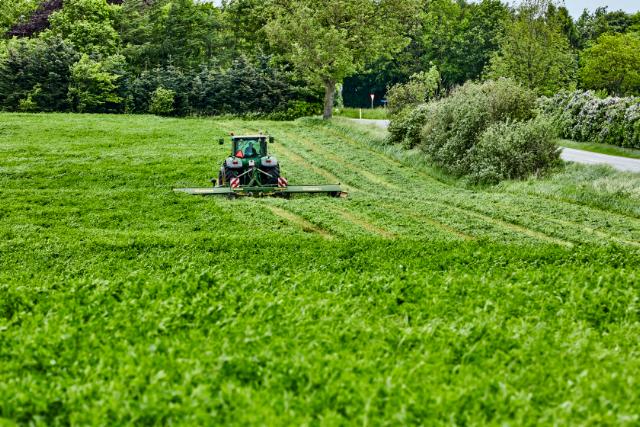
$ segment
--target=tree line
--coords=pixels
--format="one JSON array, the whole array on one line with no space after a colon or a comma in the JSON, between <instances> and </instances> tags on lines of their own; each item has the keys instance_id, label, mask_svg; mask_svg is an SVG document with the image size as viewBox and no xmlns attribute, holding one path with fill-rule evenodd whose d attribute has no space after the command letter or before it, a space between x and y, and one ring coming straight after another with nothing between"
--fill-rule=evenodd
<instances>
[{"instance_id":1,"label":"tree line","mask_svg":"<svg viewBox=\"0 0 640 427\"><path fill-rule=\"evenodd\" d=\"M547 0L526 0L514 8L498 0L467 1L463 0L227 0L220 5L192 0L17 0L0 5L0 105L6 111L54 111L151 113L173 115L206 114L259 114L281 119L322 112L329 118L335 105L367 106L370 92L383 99L392 85L420 80L420 76L438 77L437 91L446 91L467 81L508 77L541 95L552 95L564 89L592 89L608 95L640 95L640 13L633 14L601 8L572 20L567 9Z\"/></svg>"}]
</instances>

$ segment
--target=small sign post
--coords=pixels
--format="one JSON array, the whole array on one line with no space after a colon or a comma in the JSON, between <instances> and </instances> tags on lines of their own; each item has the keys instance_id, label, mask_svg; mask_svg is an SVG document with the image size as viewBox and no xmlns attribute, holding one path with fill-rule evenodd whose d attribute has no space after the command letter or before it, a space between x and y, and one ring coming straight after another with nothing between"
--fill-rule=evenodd
<instances>
[{"instance_id":1,"label":"small sign post","mask_svg":"<svg viewBox=\"0 0 640 427\"><path fill-rule=\"evenodd\" d=\"M371 106L372 110L374 108L374 104L375 94L370 94L371 102Z\"/></svg>"}]
</instances>

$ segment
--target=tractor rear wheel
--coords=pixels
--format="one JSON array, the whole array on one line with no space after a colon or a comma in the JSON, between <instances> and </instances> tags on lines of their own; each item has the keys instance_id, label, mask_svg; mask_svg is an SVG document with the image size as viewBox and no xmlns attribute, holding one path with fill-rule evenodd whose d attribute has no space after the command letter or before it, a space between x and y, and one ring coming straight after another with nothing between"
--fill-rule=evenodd
<instances>
[{"instance_id":1,"label":"tractor rear wheel","mask_svg":"<svg viewBox=\"0 0 640 427\"><path fill-rule=\"evenodd\" d=\"M272 168L265 168L264 171L265 172L271 176L265 176L266 185L278 185L278 179L280 176L280 170L279 165L277 165Z\"/></svg>"},{"instance_id":2,"label":"tractor rear wheel","mask_svg":"<svg viewBox=\"0 0 640 427\"><path fill-rule=\"evenodd\" d=\"M230 182L232 178L237 177L237 172L231 169L225 167L224 170L224 186L230 185Z\"/></svg>"}]
</instances>

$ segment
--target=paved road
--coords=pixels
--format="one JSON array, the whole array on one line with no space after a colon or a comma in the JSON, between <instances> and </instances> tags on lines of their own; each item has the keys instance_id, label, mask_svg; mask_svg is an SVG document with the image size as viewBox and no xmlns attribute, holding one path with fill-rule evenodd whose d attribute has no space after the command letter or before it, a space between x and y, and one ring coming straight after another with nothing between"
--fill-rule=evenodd
<instances>
[{"instance_id":1,"label":"paved road","mask_svg":"<svg viewBox=\"0 0 640 427\"><path fill-rule=\"evenodd\" d=\"M562 147L561 158L566 161L593 165L604 164L609 165L618 170L622 171L640 173L640 160L596 153L569 148ZM389 120L378 120L354 119L354 121L364 124L377 126L386 129L389 125Z\"/></svg>"},{"instance_id":2,"label":"paved road","mask_svg":"<svg viewBox=\"0 0 640 427\"><path fill-rule=\"evenodd\" d=\"M562 149L561 158L566 161L587 164L607 164L621 171L624 171L640 173L640 160L596 153L564 147Z\"/></svg>"}]
</instances>

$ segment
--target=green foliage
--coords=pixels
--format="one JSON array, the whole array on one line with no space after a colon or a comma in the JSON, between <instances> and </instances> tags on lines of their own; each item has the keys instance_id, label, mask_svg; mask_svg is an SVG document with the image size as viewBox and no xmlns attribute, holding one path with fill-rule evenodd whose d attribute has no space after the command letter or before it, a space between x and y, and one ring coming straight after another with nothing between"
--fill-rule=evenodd
<instances>
[{"instance_id":1,"label":"green foliage","mask_svg":"<svg viewBox=\"0 0 640 427\"><path fill-rule=\"evenodd\" d=\"M36 112L40 110L40 109L36 101L33 100L38 98L41 94L42 90L41 85L37 84L30 93L28 93L26 98L19 100L18 105L18 111L23 112Z\"/></svg>"},{"instance_id":2,"label":"green foliage","mask_svg":"<svg viewBox=\"0 0 640 427\"><path fill-rule=\"evenodd\" d=\"M472 182L494 184L504 180L525 178L533 175L537 175L560 163L559 158L560 152L555 143L557 135L551 123L546 118L540 117L526 122L502 122L489 126L469 153L470 159L468 163L469 169L467 174Z\"/></svg>"},{"instance_id":3,"label":"green foliage","mask_svg":"<svg viewBox=\"0 0 640 427\"><path fill-rule=\"evenodd\" d=\"M151 98L158 87L162 87L169 90L173 91L175 95L174 104L174 114L180 116L185 116L192 112L192 102L190 102L190 98L195 76L193 72L184 70L173 66L145 71L135 78L130 78L127 84L126 92L128 93L127 106L127 111L131 113L147 113L150 108Z\"/></svg>"},{"instance_id":4,"label":"green foliage","mask_svg":"<svg viewBox=\"0 0 640 427\"><path fill-rule=\"evenodd\" d=\"M412 74L428 72L434 64L440 72L443 87L449 89L470 79L476 79L480 76L492 53L497 50L498 38L504 30L504 26L510 18L509 9L500 0L483 0L476 2L445 0L422 2L420 12L404 18L402 32L410 41L409 45L389 59L384 58L369 65L366 71L345 80L344 94L346 105L353 107L368 107L368 94L375 93L377 99L383 99L386 95L387 89L395 84L407 82Z\"/></svg>"},{"instance_id":5,"label":"green foliage","mask_svg":"<svg viewBox=\"0 0 640 427\"><path fill-rule=\"evenodd\" d=\"M577 91L575 92L562 92L550 98L541 98L539 102L541 110L552 118L556 124L558 130L563 137L578 141L608 144L631 148L640 148L640 98L629 97L625 98L602 98L591 92Z\"/></svg>"},{"instance_id":6,"label":"green foliage","mask_svg":"<svg viewBox=\"0 0 640 427\"><path fill-rule=\"evenodd\" d=\"M528 121L535 116L536 98L532 92L511 81L503 79L498 81L488 81L482 84L468 83L452 92L450 96L411 109L406 109L394 117L390 125L388 142L401 145L407 149L419 147L432 162L444 171L455 176L466 176L474 183L494 183L504 179L524 178L547 169L556 163L559 154L555 151L553 128L548 122L541 119L533 122Z\"/></svg>"},{"instance_id":7,"label":"green foliage","mask_svg":"<svg viewBox=\"0 0 640 427\"><path fill-rule=\"evenodd\" d=\"M409 149L413 148L419 144L421 139L422 130L430 114L431 114L435 103L429 103L406 109L393 116L388 129L389 133L388 142L394 144L401 144L404 148Z\"/></svg>"},{"instance_id":8,"label":"green foliage","mask_svg":"<svg viewBox=\"0 0 640 427\"><path fill-rule=\"evenodd\" d=\"M3 35L9 31L14 25L25 21L37 7L40 1L36 0L11 0L9 1L5 0L0 2L0 35Z\"/></svg>"},{"instance_id":9,"label":"green foliage","mask_svg":"<svg viewBox=\"0 0 640 427\"><path fill-rule=\"evenodd\" d=\"M67 41L72 43L80 53L107 55L114 55L119 42L119 36L113 26L114 22L115 12L119 6L110 5L104 0L65 0L62 10L54 13L49 20L51 24L51 32L62 37Z\"/></svg>"},{"instance_id":10,"label":"green foliage","mask_svg":"<svg viewBox=\"0 0 640 427\"><path fill-rule=\"evenodd\" d=\"M95 61L85 54L71 68L71 82L69 86L69 102L77 112L120 112L123 107L123 99L118 92L118 81L122 76L116 72L121 69L125 60L122 56L118 55L107 58L103 61Z\"/></svg>"},{"instance_id":11,"label":"green foliage","mask_svg":"<svg viewBox=\"0 0 640 427\"><path fill-rule=\"evenodd\" d=\"M0 56L0 108L11 111L16 111L19 107L21 102L31 108L36 108L40 111L64 111L68 109L67 93L70 79L70 67L78 58L78 54L70 44L56 37L49 37L45 39L11 39L6 44L6 52Z\"/></svg>"},{"instance_id":12,"label":"green foliage","mask_svg":"<svg viewBox=\"0 0 640 427\"><path fill-rule=\"evenodd\" d=\"M449 97L434 101L427 114L427 119L422 130L419 146L430 158L433 162L444 170L457 176L467 175L473 161L472 149L479 141L486 129L496 123L528 120L534 116L535 98L533 93L510 80L504 79L497 81L488 81L482 84L468 83L453 92Z\"/></svg>"},{"instance_id":13,"label":"green foliage","mask_svg":"<svg viewBox=\"0 0 640 427\"><path fill-rule=\"evenodd\" d=\"M302 76L317 84L322 84L325 89L325 119L332 116L336 83L342 82L344 78L364 69L365 64L398 51L409 42L399 33L400 21L412 8L413 0L384 0L380 1L364 0L294 0L282 4L274 3L275 18L266 25L267 34L272 43L280 48L285 56Z\"/></svg>"},{"instance_id":14,"label":"green foliage","mask_svg":"<svg viewBox=\"0 0 640 427\"><path fill-rule=\"evenodd\" d=\"M206 114L242 114L246 112L261 113L270 113L286 105L288 101L295 97L302 101L308 101L305 96L309 94L296 92L295 86L288 82L288 76L269 65L269 58L264 58L256 64L252 63L244 56L234 61L231 67L225 71L220 71L203 68L194 81L192 92L192 102L196 109Z\"/></svg>"},{"instance_id":15,"label":"green foliage","mask_svg":"<svg viewBox=\"0 0 640 427\"><path fill-rule=\"evenodd\" d=\"M305 101L289 101L282 107L277 107L275 111L266 115L267 118L271 120L284 121L289 121L304 117L311 117L320 115L322 112L322 105L318 102L313 103Z\"/></svg>"},{"instance_id":16,"label":"green foliage","mask_svg":"<svg viewBox=\"0 0 640 427\"><path fill-rule=\"evenodd\" d=\"M411 76L409 82L392 86L388 91L387 95L389 114L394 115L407 108L411 108L428 101L436 95L439 89L441 81L440 74L436 66L432 66L429 71L415 74Z\"/></svg>"},{"instance_id":17,"label":"green foliage","mask_svg":"<svg viewBox=\"0 0 640 427\"><path fill-rule=\"evenodd\" d=\"M222 18L224 29L224 41L226 49L236 53L242 53L246 55L256 52L270 52L269 41L266 32L265 27L272 15L272 8L273 0L233 0L231 1L222 2Z\"/></svg>"},{"instance_id":18,"label":"green foliage","mask_svg":"<svg viewBox=\"0 0 640 427\"><path fill-rule=\"evenodd\" d=\"M596 43L585 50L581 57L581 65L580 74L582 86L587 89L606 90L610 94L619 96L640 94L640 36L628 34L605 34L598 38Z\"/></svg>"},{"instance_id":19,"label":"green foliage","mask_svg":"<svg viewBox=\"0 0 640 427\"><path fill-rule=\"evenodd\" d=\"M171 90L166 89L160 86L153 92L150 102L149 109L150 114L161 115L170 115L174 112L175 92Z\"/></svg>"},{"instance_id":20,"label":"green foliage","mask_svg":"<svg viewBox=\"0 0 640 427\"><path fill-rule=\"evenodd\" d=\"M150 116L22 115L0 114L0 184L3 200L0 209L0 412L3 422L21 425L352 425L472 425L583 424L586 419L609 425L634 425L640 414L636 379L640 377L638 296L640 223L639 176L604 169L569 167L561 174L484 189L471 189L431 179L432 168L403 157L389 158L367 132L340 121L328 124L313 119L289 123L162 118ZM172 194L172 186L207 185L213 168L229 151L212 142L231 131L248 132L265 129L278 138L273 146L291 182L326 182L326 173L353 187L347 199L304 197L287 200L224 200Z\"/></svg>"},{"instance_id":21,"label":"green foliage","mask_svg":"<svg viewBox=\"0 0 640 427\"><path fill-rule=\"evenodd\" d=\"M638 14L634 15L628 14L621 10L609 12L607 6L602 7L598 7L593 13L589 13L586 9L576 22L576 26L579 37L579 47L582 48L588 47L591 42L596 40L604 34L620 34L638 30Z\"/></svg>"},{"instance_id":22,"label":"green foliage","mask_svg":"<svg viewBox=\"0 0 640 427\"><path fill-rule=\"evenodd\" d=\"M136 0L124 3L119 19L125 53L134 69L139 72L157 67L165 68L169 66L188 69L216 60L224 64L230 64L233 53L223 45L224 34L220 10L209 2L198 2L191 0L161 0L150 3L144 0Z\"/></svg>"},{"instance_id":23,"label":"green foliage","mask_svg":"<svg viewBox=\"0 0 640 427\"><path fill-rule=\"evenodd\" d=\"M550 21L552 26L559 29L562 34L566 37L571 47L575 49L580 47L581 44L580 35L572 17L571 17L567 8L563 6L558 6L552 2L547 5L546 19Z\"/></svg>"},{"instance_id":24,"label":"green foliage","mask_svg":"<svg viewBox=\"0 0 640 427\"><path fill-rule=\"evenodd\" d=\"M550 95L564 88L568 88L574 83L576 67L576 59L570 48L568 40L561 30L556 19L549 19L545 12L548 8L548 0L528 0L521 3L516 19L507 26L505 34L500 38L500 49L492 57L486 76L493 79L503 77L511 78L541 94Z\"/></svg>"},{"instance_id":25,"label":"green foliage","mask_svg":"<svg viewBox=\"0 0 640 427\"><path fill-rule=\"evenodd\" d=\"M437 0L426 2L424 17L420 24L422 28L421 42L424 50L423 60L429 61L437 66L442 75L442 79L446 87L464 83L466 80L478 78L493 53L498 47L498 38L502 33L509 16L508 8L501 2L496 0L484 0L477 3L473 2L461 2L450 0Z\"/></svg>"}]
</instances>

